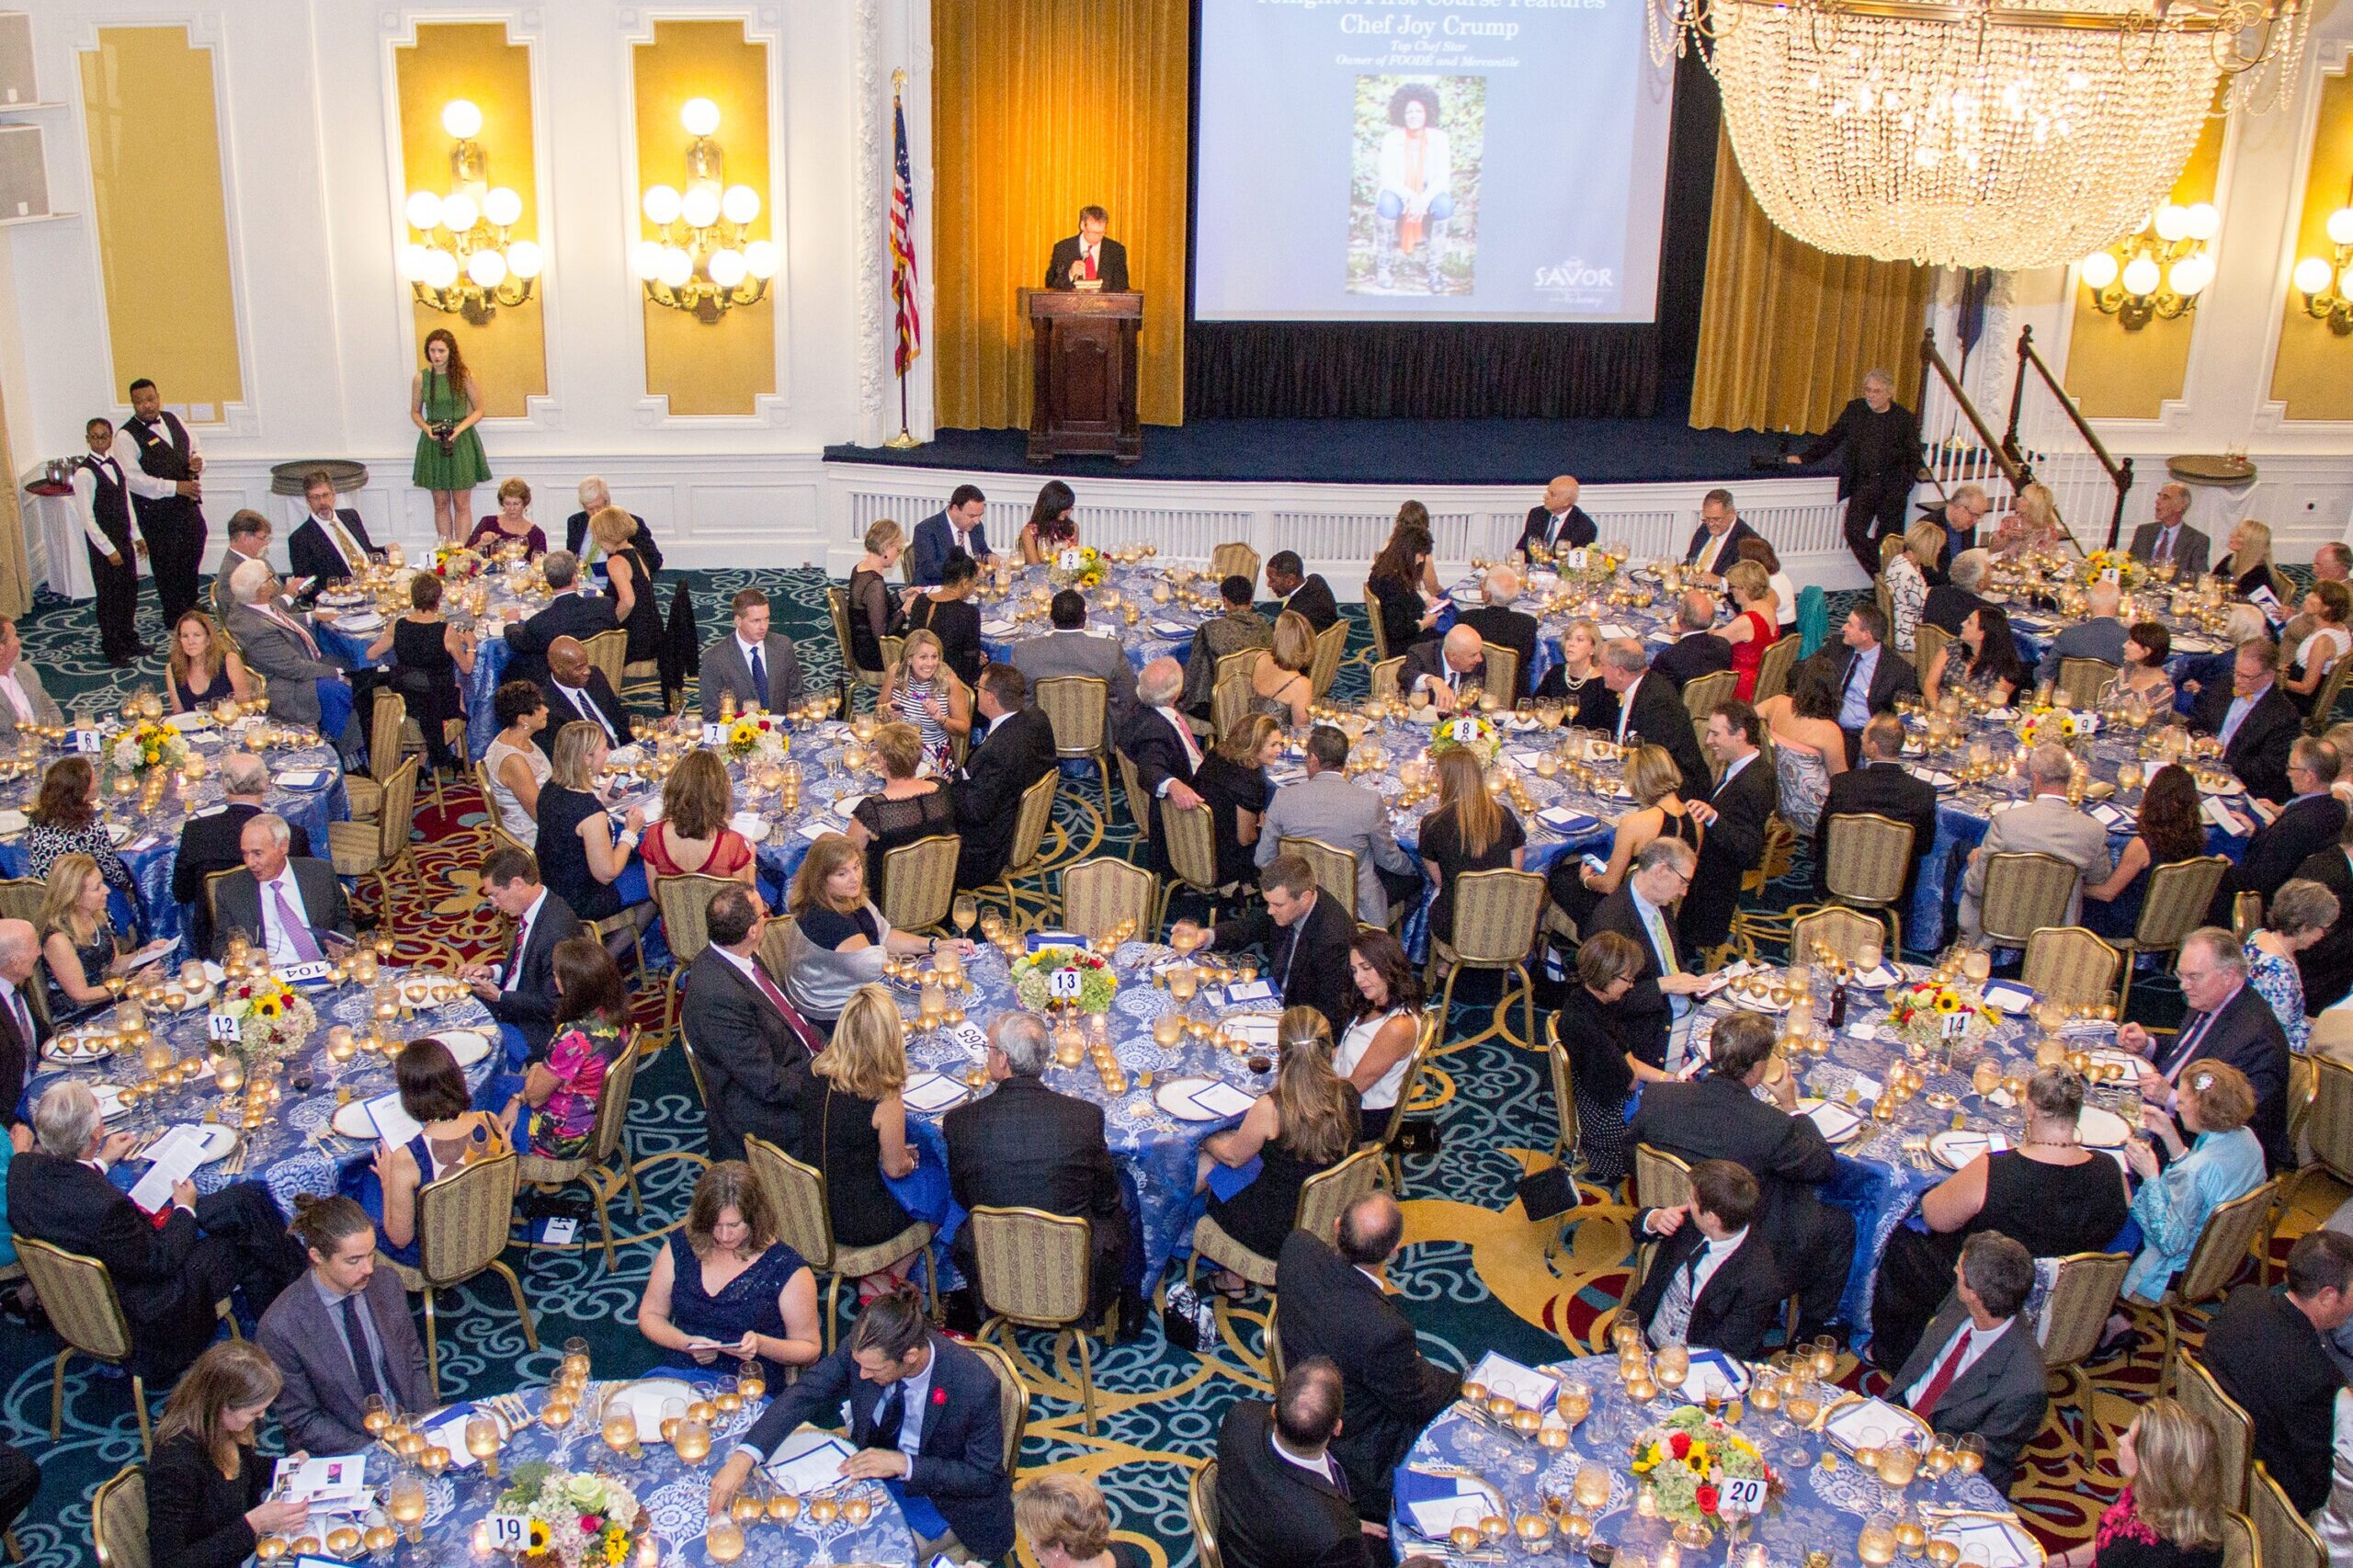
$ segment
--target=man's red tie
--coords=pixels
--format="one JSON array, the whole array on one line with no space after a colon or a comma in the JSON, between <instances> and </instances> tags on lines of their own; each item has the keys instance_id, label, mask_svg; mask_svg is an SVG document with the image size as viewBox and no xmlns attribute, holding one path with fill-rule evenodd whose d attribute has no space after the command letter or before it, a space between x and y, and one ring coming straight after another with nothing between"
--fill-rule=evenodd
<instances>
[{"instance_id":1,"label":"man's red tie","mask_svg":"<svg viewBox=\"0 0 2353 1568\"><path fill-rule=\"evenodd\" d=\"M790 1016L792 1011L786 998L769 976L758 960L755 958L750 965L752 974L757 986L781 1015Z\"/></svg>"},{"instance_id":2,"label":"man's red tie","mask_svg":"<svg viewBox=\"0 0 2353 1568\"><path fill-rule=\"evenodd\" d=\"M1959 1373L1961 1361L1972 1341L1972 1332L1965 1327L1950 1352L1938 1367L1913 1409L1924 1420L1930 1419L1937 1405Z\"/></svg>"},{"instance_id":3,"label":"man's red tie","mask_svg":"<svg viewBox=\"0 0 2353 1568\"><path fill-rule=\"evenodd\" d=\"M1091 250L1085 255L1086 278L1090 280L1096 280L1097 276L1096 256Z\"/></svg>"}]
</instances>

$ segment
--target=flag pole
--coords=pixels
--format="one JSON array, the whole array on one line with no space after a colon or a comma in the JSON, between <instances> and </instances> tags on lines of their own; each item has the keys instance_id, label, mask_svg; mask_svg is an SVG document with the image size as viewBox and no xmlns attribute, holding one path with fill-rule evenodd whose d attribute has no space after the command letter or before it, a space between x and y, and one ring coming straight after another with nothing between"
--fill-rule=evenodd
<instances>
[{"instance_id":1,"label":"flag pole","mask_svg":"<svg viewBox=\"0 0 2353 1568\"><path fill-rule=\"evenodd\" d=\"M915 310L914 290L912 183L905 146L902 94L909 74L903 67L892 69L893 99L893 132L892 282L898 325L894 330L894 368L898 381L901 423L899 433L882 443L887 449L909 450L922 444L910 433L906 373L915 355L908 350L906 325ZM904 249L897 226L904 221Z\"/></svg>"}]
</instances>

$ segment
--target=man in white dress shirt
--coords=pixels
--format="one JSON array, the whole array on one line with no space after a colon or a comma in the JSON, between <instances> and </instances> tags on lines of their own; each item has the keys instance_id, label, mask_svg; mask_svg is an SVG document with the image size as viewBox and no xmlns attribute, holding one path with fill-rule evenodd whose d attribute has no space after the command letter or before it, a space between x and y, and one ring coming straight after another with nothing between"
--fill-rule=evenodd
<instances>
[{"instance_id":1,"label":"man in white dress shirt","mask_svg":"<svg viewBox=\"0 0 2353 1568\"><path fill-rule=\"evenodd\" d=\"M176 415L164 410L155 382L143 378L131 383L128 392L134 413L118 433L110 454L119 461L132 495L133 509L146 543L165 627L175 625L181 613L199 603L197 581L208 528L201 508L201 476L205 461L197 436Z\"/></svg>"},{"instance_id":2,"label":"man in white dress shirt","mask_svg":"<svg viewBox=\"0 0 2353 1568\"><path fill-rule=\"evenodd\" d=\"M87 421L85 437L89 451L75 464L73 485L86 542L96 597L95 614L100 631L102 654L112 667L126 667L152 650L138 638L135 627L139 560L146 554L144 541L134 540L131 489L127 472L112 453L114 432L110 421L101 417Z\"/></svg>"},{"instance_id":3,"label":"man in white dress shirt","mask_svg":"<svg viewBox=\"0 0 2353 1568\"><path fill-rule=\"evenodd\" d=\"M321 859L290 858L290 829L283 817L267 811L248 820L239 839L244 869L225 876L215 887L216 947L223 946L231 933L240 933L267 950L276 968L323 960L353 940L353 927L345 898L331 864Z\"/></svg>"},{"instance_id":4,"label":"man in white dress shirt","mask_svg":"<svg viewBox=\"0 0 2353 1568\"><path fill-rule=\"evenodd\" d=\"M1894 1380L1889 1394L1943 1435L1979 1434L1984 1442L1984 1480L2006 1494L2017 1474L2021 1450L2040 1428L2047 1407L2045 1370L2033 1323L2021 1313L2036 1280L2033 1259L2022 1244L1998 1232L1984 1231L1969 1237L1955 1270L1956 1286Z\"/></svg>"},{"instance_id":5,"label":"man in white dress shirt","mask_svg":"<svg viewBox=\"0 0 2353 1568\"><path fill-rule=\"evenodd\" d=\"M23 660L21 639L14 621L0 617L0 739L13 739L20 725L55 726L63 723L63 711L43 687L37 668Z\"/></svg>"}]
</instances>

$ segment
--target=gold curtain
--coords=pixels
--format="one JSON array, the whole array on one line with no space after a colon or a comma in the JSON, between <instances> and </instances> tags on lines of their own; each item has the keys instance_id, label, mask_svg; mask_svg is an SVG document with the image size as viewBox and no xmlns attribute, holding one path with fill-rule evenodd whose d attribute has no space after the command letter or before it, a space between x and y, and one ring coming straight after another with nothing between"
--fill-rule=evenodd
<instances>
[{"instance_id":1,"label":"gold curtain","mask_svg":"<svg viewBox=\"0 0 2353 1568\"><path fill-rule=\"evenodd\" d=\"M1753 197L1726 135L1720 133L1699 340L1689 422L1694 428L1822 430L1859 391L1860 377L1874 367L1888 369L1896 379L1899 401L1916 409L1920 369L1916 352L1933 282L1933 269L1908 263L1827 254L1802 243L1772 225Z\"/></svg>"},{"instance_id":2,"label":"gold curtain","mask_svg":"<svg viewBox=\"0 0 2353 1568\"><path fill-rule=\"evenodd\" d=\"M1040 287L1053 242L1075 233L1077 209L1091 202L1108 209L1110 236L1127 248L1131 286L1144 294L1138 392L1140 419L1148 424L1182 424L1189 72L1188 0L959 0L933 7L935 318L931 324L939 424L958 427L1024 427L1030 418L1031 339L1018 289Z\"/></svg>"},{"instance_id":3,"label":"gold curtain","mask_svg":"<svg viewBox=\"0 0 2353 1568\"><path fill-rule=\"evenodd\" d=\"M30 609L33 595L28 556L25 542L22 498L13 480L0 486L0 615L19 619ZM10 452L4 409L0 409L0 476L13 476L17 472Z\"/></svg>"}]
</instances>

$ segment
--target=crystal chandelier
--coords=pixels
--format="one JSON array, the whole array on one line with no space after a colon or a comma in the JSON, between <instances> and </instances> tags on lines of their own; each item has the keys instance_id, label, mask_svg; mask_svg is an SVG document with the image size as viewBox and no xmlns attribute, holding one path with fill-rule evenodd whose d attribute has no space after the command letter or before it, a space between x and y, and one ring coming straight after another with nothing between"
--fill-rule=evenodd
<instances>
[{"instance_id":1,"label":"crystal chandelier","mask_svg":"<svg viewBox=\"0 0 2353 1568\"><path fill-rule=\"evenodd\" d=\"M2309 17L2304 0L2155 0L2152 10L2136 0L1651 0L1651 50L1657 63L1697 45L1721 85L1727 130L1741 169L1763 211L1779 227L1824 251L1965 267L2022 269L2074 262L2138 231L2169 194L2227 74L2237 108L2284 96L2292 85Z\"/></svg>"}]
</instances>

